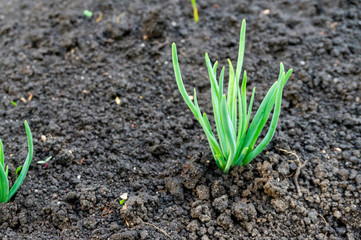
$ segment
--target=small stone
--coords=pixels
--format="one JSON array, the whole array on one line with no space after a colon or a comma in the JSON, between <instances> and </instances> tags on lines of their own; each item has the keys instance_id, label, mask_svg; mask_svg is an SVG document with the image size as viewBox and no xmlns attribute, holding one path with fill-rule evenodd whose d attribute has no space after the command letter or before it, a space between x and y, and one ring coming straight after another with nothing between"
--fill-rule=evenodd
<instances>
[{"instance_id":1,"label":"small stone","mask_svg":"<svg viewBox=\"0 0 361 240\"><path fill-rule=\"evenodd\" d=\"M264 186L263 188L265 193L266 194L271 197L275 198L279 198L281 196L282 190L280 187L280 186L275 185L278 183L274 182L268 181Z\"/></svg>"},{"instance_id":2,"label":"small stone","mask_svg":"<svg viewBox=\"0 0 361 240\"><path fill-rule=\"evenodd\" d=\"M303 219L305 220L304 221L306 225L310 225L311 222L309 218L307 217Z\"/></svg>"},{"instance_id":3,"label":"small stone","mask_svg":"<svg viewBox=\"0 0 361 240\"><path fill-rule=\"evenodd\" d=\"M339 194L336 194L332 195L332 199L335 201L339 201L341 198L341 194L337 193Z\"/></svg>"},{"instance_id":4,"label":"small stone","mask_svg":"<svg viewBox=\"0 0 361 240\"><path fill-rule=\"evenodd\" d=\"M309 211L308 216L311 220L313 223L317 223L318 221L318 216L317 212L310 212Z\"/></svg>"},{"instance_id":5,"label":"small stone","mask_svg":"<svg viewBox=\"0 0 361 240\"><path fill-rule=\"evenodd\" d=\"M140 232L140 238L143 239L147 239L149 235L148 231L146 230L144 230Z\"/></svg>"},{"instance_id":6,"label":"small stone","mask_svg":"<svg viewBox=\"0 0 361 240\"><path fill-rule=\"evenodd\" d=\"M357 185L359 185L360 187L361 183L361 174L359 174L355 177Z\"/></svg>"},{"instance_id":7,"label":"small stone","mask_svg":"<svg viewBox=\"0 0 361 240\"><path fill-rule=\"evenodd\" d=\"M322 179L324 178L326 173L323 166L324 165L318 164L314 170L314 174L317 179Z\"/></svg>"},{"instance_id":8,"label":"small stone","mask_svg":"<svg viewBox=\"0 0 361 240\"><path fill-rule=\"evenodd\" d=\"M202 222L207 222L211 220L212 219L211 216L210 207L206 204L202 205L196 205L192 206L191 213L191 217L193 218L197 218Z\"/></svg>"},{"instance_id":9,"label":"small stone","mask_svg":"<svg viewBox=\"0 0 361 240\"><path fill-rule=\"evenodd\" d=\"M267 15L270 14L270 9L266 9L261 12L263 15Z\"/></svg>"},{"instance_id":10,"label":"small stone","mask_svg":"<svg viewBox=\"0 0 361 240\"><path fill-rule=\"evenodd\" d=\"M288 163L287 162L283 162L279 164L278 168L278 172L282 174L284 176L288 176L290 173L290 167Z\"/></svg>"},{"instance_id":11,"label":"small stone","mask_svg":"<svg viewBox=\"0 0 361 240\"><path fill-rule=\"evenodd\" d=\"M218 198L214 199L213 204L213 205L217 210L222 212L223 211L227 209L228 203L228 199L227 195L224 195Z\"/></svg>"},{"instance_id":12,"label":"small stone","mask_svg":"<svg viewBox=\"0 0 361 240\"><path fill-rule=\"evenodd\" d=\"M71 151L64 149L62 149L59 153L55 159L56 164L59 164L63 166L68 166L73 162L75 158Z\"/></svg>"},{"instance_id":13,"label":"small stone","mask_svg":"<svg viewBox=\"0 0 361 240\"><path fill-rule=\"evenodd\" d=\"M311 152L315 152L317 150L314 146L310 145L306 145L305 148L307 151Z\"/></svg>"},{"instance_id":14,"label":"small stone","mask_svg":"<svg viewBox=\"0 0 361 240\"><path fill-rule=\"evenodd\" d=\"M253 204L251 203L245 204L247 203L240 202L238 202L234 204L232 210L234 211L234 215L240 220L245 222L250 220L252 219L256 219L257 217L257 212Z\"/></svg>"},{"instance_id":15,"label":"small stone","mask_svg":"<svg viewBox=\"0 0 361 240\"><path fill-rule=\"evenodd\" d=\"M335 147L334 150L338 152L342 152L342 149L341 148Z\"/></svg>"},{"instance_id":16,"label":"small stone","mask_svg":"<svg viewBox=\"0 0 361 240\"><path fill-rule=\"evenodd\" d=\"M199 199L202 200L208 200L210 196L209 188L207 186L203 185L200 185L196 187L196 193Z\"/></svg>"},{"instance_id":17,"label":"small stone","mask_svg":"<svg viewBox=\"0 0 361 240\"><path fill-rule=\"evenodd\" d=\"M284 201L279 199L272 199L271 202L272 204L278 212L283 212L288 209L288 206L287 202Z\"/></svg>"},{"instance_id":18,"label":"small stone","mask_svg":"<svg viewBox=\"0 0 361 240\"><path fill-rule=\"evenodd\" d=\"M183 184L187 189L194 189L196 186L199 180L202 178L204 171L201 165L196 163L190 163L186 173L183 176L184 181Z\"/></svg>"},{"instance_id":19,"label":"small stone","mask_svg":"<svg viewBox=\"0 0 361 240\"><path fill-rule=\"evenodd\" d=\"M233 222L229 215L228 215L225 213L221 214L217 219L217 225L221 226L222 228L226 230L228 229L232 229L233 225Z\"/></svg>"},{"instance_id":20,"label":"small stone","mask_svg":"<svg viewBox=\"0 0 361 240\"><path fill-rule=\"evenodd\" d=\"M222 185L221 181L216 180L212 185L211 189L212 191L212 196L216 198L217 197L219 197L223 195L224 193L225 195L225 189Z\"/></svg>"},{"instance_id":21,"label":"small stone","mask_svg":"<svg viewBox=\"0 0 361 240\"><path fill-rule=\"evenodd\" d=\"M342 169L338 171L338 176L342 179L340 180L346 181L348 178L349 173L347 169Z\"/></svg>"},{"instance_id":22,"label":"small stone","mask_svg":"<svg viewBox=\"0 0 361 240\"><path fill-rule=\"evenodd\" d=\"M168 178L165 183L165 185L167 189L171 194L171 195L181 198L179 199L184 199L183 187L179 179L173 178Z\"/></svg>"},{"instance_id":23,"label":"small stone","mask_svg":"<svg viewBox=\"0 0 361 240\"><path fill-rule=\"evenodd\" d=\"M203 235L201 239L202 240L209 240L208 236L207 235Z\"/></svg>"},{"instance_id":24,"label":"small stone","mask_svg":"<svg viewBox=\"0 0 361 240\"><path fill-rule=\"evenodd\" d=\"M340 214L342 213L336 210L333 214L334 217L339 218L343 215Z\"/></svg>"},{"instance_id":25,"label":"small stone","mask_svg":"<svg viewBox=\"0 0 361 240\"><path fill-rule=\"evenodd\" d=\"M195 232L199 229L200 225L198 221L196 220L194 220L190 222L187 226L187 230L191 232Z\"/></svg>"},{"instance_id":26,"label":"small stone","mask_svg":"<svg viewBox=\"0 0 361 240\"><path fill-rule=\"evenodd\" d=\"M115 230L119 230L120 228L120 227L116 222L112 222L110 225L110 228L113 232Z\"/></svg>"}]
</instances>

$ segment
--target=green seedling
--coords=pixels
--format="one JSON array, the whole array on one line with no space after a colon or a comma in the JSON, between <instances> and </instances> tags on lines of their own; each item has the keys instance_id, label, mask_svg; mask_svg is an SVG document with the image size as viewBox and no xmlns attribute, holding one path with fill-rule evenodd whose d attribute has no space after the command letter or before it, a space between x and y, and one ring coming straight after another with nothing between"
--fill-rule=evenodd
<instances>
[{"instance_id":1,"label":"green seedling","mask_svg":"<svg viewBox=\"0 0 361 240\"><path fill-rule=\"evenodd\" d=\"M44 164L44 168L46 169L47 167L47 163L51 158L52 160L52 156L50 156L44 160L36 162L39 164Z\"/></svg>"},{"instance_id":2,"label":"green seedling","mask_svg":"<svg viewBox=\"0 0 361 240\"><path fill-rule=\"evenodd\" d=\"M21 168L17 168L16 173L17 174L20 170L20 173L15 182L10 190L9 191L8 171L8 167L7 165L5 170L4 156L3 145L1 139L0 140L0 203L7 202L10 200L19 188L23 182L30 166L33 155L33 141L31 131L27 122L28 121L24 121L27 136L28 144L28 154L26 159L22 167Z\"/></svg>"},{"instance_id":3,"label":"green seedling","mask_svg":"<svg viewBox=\"0 0 361 240\"><path fill-rule=\"evenodd\" d=\"M246 20L243 20L241 30L236 72L228 58L229 68L229 76L228 91L227 95L223 94L223 87L225 67L222 68L218 82L216 75L218 62L212 65L207 53L205 54L205 58L211 85L211 97L218 141L213 133L207 115L201 112L197 101L196 90L194 89L193 102L190 98L184 86L179 66L176 46L173 42L172 49L172 57L176 81L180 92L183 98L201 125L207 137L214 158L217 165L224 173L228 173L230 168L238 165L245 166L251 162L270 142L275 132L280 113L283 89L292 72L292 68L285 73L283 63L280 64L280 71L278 79L269 90L260 105L250 125L249 125L255 92L255 87L253 90L250 102L247 109L246 88L246 84L247 78L246 71L244 71L243 80L240 88L239 84L243 62L245 43ZM273 116L267 133L263 139L256 145L258 139L269 117L273 108Z\"/></svg>"},{"instance_id":4,"label":"green seedling","mask_svg":"<svg viewBox=\"0 0 361 240\"><path fill-rule=\"evenodd\" d=\"M84 10L83 12L84 16L89 17L87 18L91 18L93 16L93 12L88 10Z\"/></svg>"},{"instance_id":5,"label":"green seedling","mask_svg":"<svg viewBox=\"0 0 361 240\"><path fill-rule=\"evenodd\" d=\"M128 197L128 193L122 193L124 194L120 195L121 200L119 202L120 205L123 205L127 199Z\"/></svg>"},{"instance_id":6,"label":"green seedling","mask_svg":"<svg viewBox=\"0 0 361 240\"><path fill-rule=\"evenodd\" d=\"M199 21L198 14L197 6L196 4L196 0L191 0L192 5L193 9L194 17L194 21L197 22Z\"/></svg>"},{"instance_id":7,"label":"green seedling","mask_svg":"<svg viewBox=\"0 0 361 240\"><path fill-rule=\"evenodd\" d=\"M11 101L11 102L16 108L17 104L15 101Z\"/></svg>"},{"instance_id":8,"label":"green seedling","mask_svg":"<svg viewBox=\"0 0 361 240\"><path fill-rule=\"evenodd\" d=\"M15 174L16 180L18 178L18 174L20 171L22 167L23 166L20 166L16 169Z\"/></svg>"}]
</instances>

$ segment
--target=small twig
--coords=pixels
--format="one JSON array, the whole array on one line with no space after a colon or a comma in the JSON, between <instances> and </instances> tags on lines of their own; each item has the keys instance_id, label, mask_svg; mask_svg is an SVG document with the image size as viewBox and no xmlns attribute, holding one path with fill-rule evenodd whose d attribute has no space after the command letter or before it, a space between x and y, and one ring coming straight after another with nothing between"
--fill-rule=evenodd
<instances>
[{"instance_id":1,"label":"small twig","mask_svg":"<svg viewBox=\"0 0 361 240\"><path fill-rule=\"evenodd\" d=\"M166 236L171 239L171 236L164 230L160 228L153 224L145 222L139 217L138 217L140 221L144 224L151 226L155 228Z\"/></svg>"},{"instance_id":2,"label":"small twig","mask_svg":"<svg viewBox=\"0 0 361 240\"><path fill-rule=\"evenodd\" d=\"M169 44L169 39L168 38L162 43L158 41L156 41L154 42L158 44L158 45L154 47L158 50L159 50L165 46Z\"/></svg>"},{"instance_id":3,"label":"small twig","mask_svg":"<svg viewBox=\"0 0 361 240\"><path fill-rule=\"evenodd\" d=\"M324 221L327 228L328 224L328 222L326 220L323 216L324 215L318 214ZM324 239L327 239L327 232L325 232L325 234L323 235L325 235Z\"/></svg>"},{"instance_id":4,"label":"small twig","mask_svg":"<svg viewBox=\"0 0 361 240\"><path fill-rule=\"evenodd\" d=\"M294 174L293 172L292 174L285 176L285 178L289 178L293 176Z\"/></svg>"},{"instance_id":5,"label":"small twig","mask_svg":"<svg viewBox=\"0 0 361 240\"><path fill-rule=\"evenodd\" d=\"M102 207L104 206L101 206L98 208L102 209L101 217L108 216L112 213L111 207L110 203L107 203L106 206Z\"/></svg>"},{"instance_id":6,"label":"small twig","mask_svg":"<svg viewBox=\"0 0 361 240\"><path fill-rule=\"evenodd\" d=\"M78 161L74 160L76 164L81 165L82 165L85 159L84 157L80 160L82 161Z\"/></svg>"},{"instance_id":7,"label":"small twig","mask_svg":"<svg viewBox=\"0 0 361 240\"><path fill-rule=\"evenodd\" d=\"M306 165L307 161L306 159L302 164L300 160L300 159L296 153L279 148L275 148L278 150L285 152L294 156L295 156L298 162L298 166L294 175L294 180L299 197L300 196L302 196L301 190L298 182L298 178L300 174L301 169Z\"/></svg>"},{"instance_id":8,"label":"small twig","mask_svg":"<svg viewBox=\"0 0 361 240\"><path fill-rule=\"evenodd\" d=\"M319 215L324 221L326 225L327 226L328 226L328 222L326 220L323 216L324 215L319 214Z\"/></svg>"},{"instance_id":9,"label":"small twig","mask_svg":"<svg viewBox=\"0 0 361 240\"><path fill-rule=\"evenodd\" d=\"M303 196L302 195L298 182L298 178L302 167L303 168L306 165L307 161L306 159L302 165L300 161L299 164L299 165L294 176L294 180L296 185L297 191L299 196Z\"/></svg>"}]
</instances>

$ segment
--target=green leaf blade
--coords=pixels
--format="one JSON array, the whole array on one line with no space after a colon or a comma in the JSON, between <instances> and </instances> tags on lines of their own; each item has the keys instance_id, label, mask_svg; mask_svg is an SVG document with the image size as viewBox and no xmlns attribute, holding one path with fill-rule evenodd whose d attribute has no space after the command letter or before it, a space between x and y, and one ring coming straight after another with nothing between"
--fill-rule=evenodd
<instances>
[{"instance_id":1,"label":"green leaf blade","mask_svg":"<svg viewBox=\"0 0 361 240\"><path fill-rule=\"evenodd\" d=\"M31 130L26 120L24 123L26 131L28 143L28 154L26 159L22 167L22 169L19 175L19 176L10 190L8 198L8 202L9 201L19 188L23 182L25 178L31 163L33 156L33 140Z\"/></svg>"}]
</instances>

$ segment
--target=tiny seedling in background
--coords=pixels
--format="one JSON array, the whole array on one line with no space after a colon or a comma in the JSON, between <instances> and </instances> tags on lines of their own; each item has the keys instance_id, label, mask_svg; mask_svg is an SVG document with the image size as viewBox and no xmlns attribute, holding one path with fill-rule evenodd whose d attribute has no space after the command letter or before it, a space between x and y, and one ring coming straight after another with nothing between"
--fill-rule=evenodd
<instances>
[{"instance_id":1,"label":"tiny seedling in background","mask_svg":"<svg viewBox=\"0 0 361 240\"><path fill-rule=\"evenodd\" d=\"M23 166L20 166L16 169L15 174L16 180L18 178L18 174L22 167Z\"/></svg>"},{"instance_id":2,"label":"tiny seedling in background","mask_svg":"<svg viewBox=\"0 0 361 240\"><path fill-rule=\"evenodd\" d=\"M193 9L194 17L195 22L198 22L199 21L198 16L198 12L196 2L196 0L191 0L192 5Z\"/></svg>"},{"instance_id":3,"label":"tiny seedling in background","mask_svg":"<svg viewBox=\"0 0 361 240\"><path fill-rule=\"evenodd\" d=\"M211 85L211 97L218 140L213 133L210 123L206 114L201 112L197 101L196 90L194 89L193 99L190 98L184 86L180 71L175 42L172 46L172 57L176 81L180 92L183 98L201 125L206 135L213 155L217 165L224 173L228 173L230 168L238 165L245 166L251 162L270 142L275 132L280 113L283 89L293 70L291 69L285 73L283 63L280 64L280 71L278 79L269 90L260 105L250 125L249 124L255 92L254 87L248 109L247 107L246 90L247 75L245 70L244 72L242 84L239 86L243 62L245 43L246 20L243 20L240 34L237 67L235 72L230 60L228 60L229 66L229 77L228 92L226 96L223 92L223 86L225 67L222 68L218 82L216 77L218 61L213 66L206 52L205 58ZM257 146L256 145L258 139L269 118L273 108L273 116L267 133Z\"/></svg>"},{"instance_id":4,"label":"tiny seedling in background","mask_svg":"<svg viewBox=\"0 0 361 240\"><path fill-rule=\"evenodd\" d=\"M84 16L89 17L87 18L91 18L93 16L93 12L88 10L84 10L83 12Z\"/></svg>"},{"instance_id":5,"label":"tiny seedling in background","mask_svg":"<svg viewBox=\"0 0 361 240\"><path fill-rule=\"evenodd\" d=\"M8 167L7 165L5 170L3 143L0 138L0 203L7 202L10 200L19 188L23 182L30 166L33 155L33 141L32 136L29 125L28 124L26 120L25 123L24 121L27 136L28 144L28 154L26 159L22 167L18 167L16 171L16 176L20 170L20 173L16 180L11 189L9 189L8 171Z\"/></svg>"},{"instance_id":6,"label":"tiny seedling in background","mask_svg":"<svg viewBox=\"0 0 361 240\"><path fill-rule=\"evenodd\" d=\"M11 102L16 108L17 104L15 101L11 101Z\"/></svg>"},{"instance_id":7,"label":"tiny seedling in background","mask_svg":"<svg viewBox=\"0 0 361 240\"><path fill-rule=\"evenodd\" d=\"M50 156L44 160L36 162L39 164L44 164L44 168L46 169L47 167L47 163L51 158L52 160L52 156Z\"/></svg>"},{"instance_id":8,"label":"tiny seedling in background","mask_svg":"<svg viewBox=\"0 0 361 240\"><path fill-rule=\"evenodd\" d=\"M124 193L120 196L121 200L119 201L120 205L123 205L127 199L128 197L128 193Z\"/></svg>"}]
</instances>

